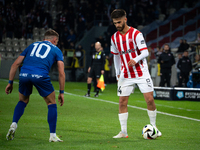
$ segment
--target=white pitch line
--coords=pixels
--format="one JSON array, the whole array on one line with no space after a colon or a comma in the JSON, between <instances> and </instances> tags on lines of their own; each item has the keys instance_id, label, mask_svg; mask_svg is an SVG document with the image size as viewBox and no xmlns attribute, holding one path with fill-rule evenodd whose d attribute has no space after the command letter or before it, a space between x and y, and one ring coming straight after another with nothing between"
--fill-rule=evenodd
<instances>
[{"instance_id":1,"label":"white pitch line","mask_svg":"<svg viewBox=\"0 0 200 150\"><path fill-rule=\"evenodd\" d=\"M164 115L171 116L179 118L183 118L184 119L196 121L200 122L200 119L197 119L183 116L177 115L172 114L159 111L156 112ZM89 97L86 97L89 99L99 101L110 103L118 105L119 103L106 100L93 98ZM129 105L127 106L133 108L147 111L147 109L135 106ZM84 97L82 96L66 92L63 92L66 94L80 97ZM9 80L1 79L0 80L4 81L8 81ZM16 83L18 84L18 82L13 82ZM60 92L58 90L55 91Z\"/></svg>"},{"instance_id":2,"label":"white pitch line","mask_svg":"<svg viewBox=\"0 0 200 150\"><path fill-rule=\"evenodd\" d=\"M158 104L156 102L156 106L160 106L170 108L183 110L188 111L200 111L200 110L197 110L187 109L179 107L175 107L166 105ZM136 102L143 103L147 103L144 101L139 101L139 100Z\"/></svg>"},{"instance_id":3,"label":"white pitch line","mask_svg":"<svg viewBox=\"0 0 200 150\"><path fill-rule=\"evenodd\" d=\"M200 122L200 119L197 119L183 116L177 115L172 114L159 111L157 111L157 113L169 116L171 116L184 119L196 121ZM106 100L100 99L89 97L84 97L86 98L97 101L101 101L104 102L118 105L119 103ZM127 106L133 108L147 111L147 109L135 106L129 105ZM66 92L63 92L66 94L75 96L79 97L83 97L85 96L81 96L79 95ZM58 89L57 92L59 92Z\"/></svg>"}]
</instances>

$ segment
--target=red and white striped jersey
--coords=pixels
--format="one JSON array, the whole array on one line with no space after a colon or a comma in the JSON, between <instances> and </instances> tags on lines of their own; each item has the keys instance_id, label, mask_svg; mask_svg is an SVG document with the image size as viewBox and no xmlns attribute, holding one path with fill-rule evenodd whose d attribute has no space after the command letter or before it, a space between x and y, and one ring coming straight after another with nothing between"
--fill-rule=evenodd
<instances>
[{"instance_id":1,"label":"red and white striped jersey","mask_svg":"<svg viewBox=\"0 0 200 150\"><path fill-rule=\"evenodd\" d=\"M123 75L125 79L126 78L135 78L143 76L146 73L144 72L148 72L148 67L147 63L146 58L144 58L141 60L137 62L135 66L128 66L128 62L132 59L136 58L143 50L147 50L146 42L145 41L141 32L138 30L132 27L130 27L126 34L123 35L118 31L112 35L111 40L111 53L115 55L119 55L121 59L121 66L118 67L121 68L121 75ZM115 65L115 70L116 68L116 63Z\"/></svg>"}]
</instances>

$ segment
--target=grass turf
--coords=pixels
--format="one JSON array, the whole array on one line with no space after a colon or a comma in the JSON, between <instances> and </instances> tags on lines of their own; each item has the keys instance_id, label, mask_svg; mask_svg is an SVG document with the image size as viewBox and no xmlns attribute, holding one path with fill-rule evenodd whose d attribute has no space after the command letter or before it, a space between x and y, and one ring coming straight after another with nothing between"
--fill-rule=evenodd
<instances>
[{"instance_id":1,"label":"grass turf","mask_svg":"<svg viewBox=\"0 0 200 150\"><path fill-rule=\"evenodd\" d=\"M145 149L152 150L177 150L182 149L187 150L194 150L199 149L200 145L199 139L200 139L199 131L200 121L200 102L186 101L173 101L155 100L158 111L167 113L178 116L171 116L159 113L157 115L157 123L158 129L162 132L163 136L153 140L145 140L141 135L143 126L149 123L149 119L146 111L142 108L146 109L146 104L143 96L137 88L134 94L130 95L129 104L129 109L128 129L129 139L113 139L112 136L116 135L120 131L120 127L118 117L118 98L116 95L116 84L108 84L104 92L97 98L92 97L95 93L91 92L91 98L83 97L86 92L87 85L84 83L66 82L65 92L65 101L64 106L60 107L58 104L58 110L57 133L64 142L62 143L49 143L49 130L47 120L47 107L42 97L39 96L38 92L34 89L29 102L22 117L19 121L14 140L12 141L7 141L5 137L11 123L14 109L18 101L18 84L14 82L14 89L12 94L6 95L4 91L8 81L0 79L0 99L1 103L0 108L0 150L7 150L21 150L28 149L32 150L41 149L70 149L93 150L105 150L116 149L116 148L125 150L134 149L141 150ZM56 91L60 90L58 82L52 82ZM187 117L188 118L179 118L182 116ZM198 119L196 120L190 120L190 118ZM56 93L56 98L58 95L58 91Z\"/></svg>"}]
</instances>

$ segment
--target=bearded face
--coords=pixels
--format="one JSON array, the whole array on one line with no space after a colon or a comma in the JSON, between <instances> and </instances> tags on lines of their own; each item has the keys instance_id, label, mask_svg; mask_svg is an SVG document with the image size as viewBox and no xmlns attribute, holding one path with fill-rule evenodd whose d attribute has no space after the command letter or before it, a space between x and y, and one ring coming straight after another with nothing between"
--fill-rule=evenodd
<instances>
[{"instance_id":1,"label":"bearded face","mask_svg":"<svg viewBox=\"0 0 200 150\"><path fill-rule=\"evenodd\" d=\"M113 19L113 22L117 30L120 32L124 30L126 23L126 18L124 17L121 18Z\"/></svg>"},{"instance_id":2,"label":"bearded face","mask_svg":"<svg viewBox=\"0 0 200 150\"><path fill-rule=\"evenodd\" d=\"M118 27L117 28L118 31L123 31L123 30L125 26L125 21L123 21L122 25Z\"/></svg>"}]
</instances>

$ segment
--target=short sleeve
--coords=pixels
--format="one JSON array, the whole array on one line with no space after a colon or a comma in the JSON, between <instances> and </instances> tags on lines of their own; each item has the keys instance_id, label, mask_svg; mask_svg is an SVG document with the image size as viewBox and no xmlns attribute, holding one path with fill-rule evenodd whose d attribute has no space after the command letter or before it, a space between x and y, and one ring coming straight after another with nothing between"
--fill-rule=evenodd
<instances>
[{"instance_id":1,"label":"short sleeve","mask_svg":"<svg viewBox=\"0 0 200 150\"><path fill-rule=\"evenodd\" d=\"M26 56L26 54L27 54L29 49L32 44L29 46L24 50L23 51L20 55L21 56Z\"/></svg>"},{"instance_id":2,"label":"short sleeve","mask_svg":"<svg viewBox=\"0 0 200 150\"><path fill-rule=\"evenodd\" d=\"M139 33L136 37L136 42L137 46L140 51L148 49L147 48L146 43L142 34L143 33Z\"/></svg>"},{"instance_id":3,"label":"short sleeve","mask_svg":"<svg viewBox=\"0 0 200 150\"><path fill-rule=\"evenodd\" d=\"M56 61L63 61L63 56L62 52L58 47L56 51L57 51L57 54Z\"/></svg>"}]
</instances>

